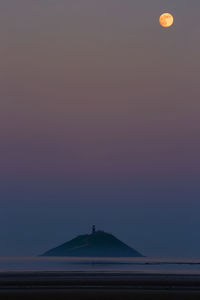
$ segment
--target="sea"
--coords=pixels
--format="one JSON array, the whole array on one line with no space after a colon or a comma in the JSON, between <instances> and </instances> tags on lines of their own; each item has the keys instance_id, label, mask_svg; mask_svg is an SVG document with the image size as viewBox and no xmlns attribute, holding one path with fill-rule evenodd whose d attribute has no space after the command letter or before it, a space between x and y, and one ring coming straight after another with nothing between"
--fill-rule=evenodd
<instances>
[{"instance_id":1,"label":"sea","mask_svg":"<svg viewBox=\"0 0 200 300\"><path fill-rule=\"evenodd\" d=\"M200 275L200 259L162 258L149 258L145 257L141 258L79 258L57 257L0 257L0 273L9 272L101 272L121 273L152 274L177 274L196 275Z\"/></svg>"}]
</instances>

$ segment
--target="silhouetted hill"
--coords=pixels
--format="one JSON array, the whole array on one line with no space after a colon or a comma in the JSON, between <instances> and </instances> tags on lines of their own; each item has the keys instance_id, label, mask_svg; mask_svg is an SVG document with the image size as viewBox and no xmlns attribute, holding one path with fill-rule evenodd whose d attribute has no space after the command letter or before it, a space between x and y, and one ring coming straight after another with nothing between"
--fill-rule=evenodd
<instances>
[{"instance_id":1,"label":"silhouetted hill","mask_svg":"<svg viewBox=\"0 0 200 300\"><path fill-rule=\"evenodd\" d=\"M44 253L43 256L60 256L81 257L139 257L143 256L139 252L122 242L111 234L101 231L95 231L91 234L81 235L75 238L70 241L63 244Z\"/></svg>"}]
</instances>

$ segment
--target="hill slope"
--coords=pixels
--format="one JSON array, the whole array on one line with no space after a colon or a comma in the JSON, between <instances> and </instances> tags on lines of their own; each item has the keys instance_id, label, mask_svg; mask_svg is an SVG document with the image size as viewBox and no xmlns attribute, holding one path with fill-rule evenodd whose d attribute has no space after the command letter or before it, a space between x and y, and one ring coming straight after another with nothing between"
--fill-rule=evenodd
<instances>
[{"instance_id":1,"label":"hill slope","mask_svg":"<svg viewBox=\"0 0 200 300\"><path fill-rule=\"evenodd\" d=\"M132 248L128 246L124 243L111 234L106 233L102 231L97 231L91 234L81 235L75 238L70 241L63 244L44 253L43 256L60 256L81 257L140 257L142 256L139 252Z\"/></svg>"}]
</instances>

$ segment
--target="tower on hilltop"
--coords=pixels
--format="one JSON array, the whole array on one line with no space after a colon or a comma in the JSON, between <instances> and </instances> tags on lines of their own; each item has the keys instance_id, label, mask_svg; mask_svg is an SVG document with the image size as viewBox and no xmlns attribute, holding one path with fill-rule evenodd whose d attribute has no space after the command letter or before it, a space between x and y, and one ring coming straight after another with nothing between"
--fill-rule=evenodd
<instances>
[{"instance_id":1,"label":"tower on hilltop","mask_svg":"<svg viewBox=\"0 0 200 300\"><path fill-rule=\"evenodd\" d=\"M96 228L94 224L92 227L92 234L95 234L96 232Z\"/></svg>"}]
</instances>

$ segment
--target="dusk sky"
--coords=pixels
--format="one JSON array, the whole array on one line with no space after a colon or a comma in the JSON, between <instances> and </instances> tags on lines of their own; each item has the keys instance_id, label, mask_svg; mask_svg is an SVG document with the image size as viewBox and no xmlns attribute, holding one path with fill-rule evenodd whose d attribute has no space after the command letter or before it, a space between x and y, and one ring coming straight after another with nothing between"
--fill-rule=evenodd
<instances>
[{"instance_id":1,"label":"dusk sky","mask_svg":"<svg viewBox=\"0 0 200 300\"><path fill-rule=\"evenodd\" d=\"M112 233L147 256L174 257L200 257L200 61L200 0L16 0L0 0L0 194L0 255L37 255L81 233L89 232L93 223L98 228ZM160 27L158 20L163 11L174 15L174 25L167 29Z\"/></svg>"}]
</instances>

